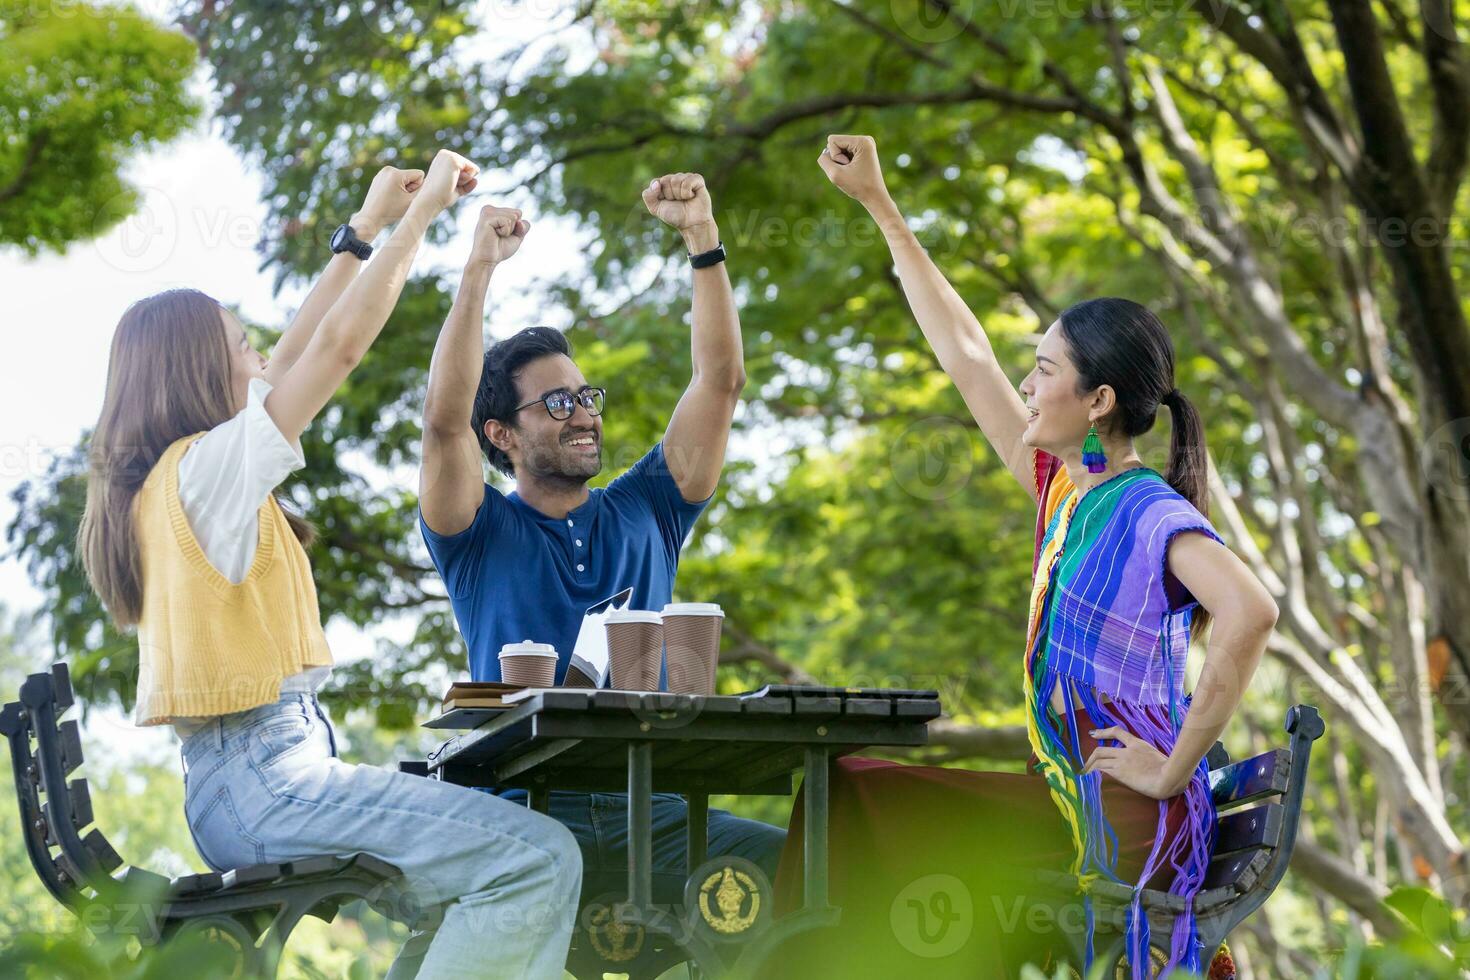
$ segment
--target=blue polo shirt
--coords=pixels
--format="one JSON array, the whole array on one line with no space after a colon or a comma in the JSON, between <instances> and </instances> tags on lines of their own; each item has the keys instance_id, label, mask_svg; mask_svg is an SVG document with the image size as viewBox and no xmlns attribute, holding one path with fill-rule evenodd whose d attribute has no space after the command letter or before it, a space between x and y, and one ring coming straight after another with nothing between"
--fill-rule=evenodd
<instances>
[{"instance_id":1,"label":"blue polo shirt","mask_svg":"<svg viewBox=\"0 0 1470 980\"><path fill-rule=\"evenodd\" d=\"M680 551L699 515L710 501L685 502L667 467L661 443L605 488L593 488L587 501L561 519L545 516L514 494L504 495L487 483L483 501L470 527L455 535L440 535L428 527L420 513L419 526L432 560L446 584L456 620L467 645L471 677L478 681L500 681L499 650L505 644L528 640L554 644L558 654L557 680L563 679L586 609L631 587L631 608L657 611L671 601Z\"/></svg>"}]
</instances>

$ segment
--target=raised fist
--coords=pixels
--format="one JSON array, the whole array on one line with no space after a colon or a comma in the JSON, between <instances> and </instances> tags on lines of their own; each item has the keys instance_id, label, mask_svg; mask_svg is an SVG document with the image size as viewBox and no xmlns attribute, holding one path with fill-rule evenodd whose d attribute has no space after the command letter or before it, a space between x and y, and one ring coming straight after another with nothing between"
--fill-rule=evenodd
<instances>
[{"instance_id":1,"label":"raised fist","mask_svg":"<svg viewBox=\"0 0 1470 980\"><path fill-rule=\"evenodd\" d=\"M445 149L440 149L432 162L419 194L439 210L445 209L473 190L477 183L479 168L463 156Z\"/></svg>"},{"instance_id":2,"label":"raised fist","mask_svg":"<svg viewBox=\"0 0 1470 980\"><path fill-rule=\"evenodd\" d=\"M874 138L864 135L830 135L818 161L829 180L846 194L864 204L880 199L887 192L878 158Z\"/></svg>"},{"instance_id":3,"label":"raised fist","mask_svg":"<svg viewBox=\"0 0 1470 980\"><path fill-rule=\"evenodd\" d=\"M675 173L660 177L650 183L641 194L649 212L677 230L684 232L704 224L713 224L712 202L702 175L695 173Z\"/></svg>"},{"instance_id":4,"label":"raised fist","mask_svg":"<svg viewBox=\"0 0 1470 980\"><path fill-rule=\"evenodd\" d=\"M374 234L383 227L400 220L425 180L425 172L417 169L404 170L385 165L373 178L362 207L357 214L367 231ZM356 219L353 225L360 235L365 230L357 227Z\"/></svg>"},{"instance_id":5,"label":"raised fist","mask_svg":"<svg viewBox=\"0 0 1470 980\"><path fill-rule=\"evenodd\" d=\"M513 256L518 250L531 225L520 217L522 212L518 209L487 206L482 208L475 232L470 261L492 266Z\"/></svg>"}]
</instances>

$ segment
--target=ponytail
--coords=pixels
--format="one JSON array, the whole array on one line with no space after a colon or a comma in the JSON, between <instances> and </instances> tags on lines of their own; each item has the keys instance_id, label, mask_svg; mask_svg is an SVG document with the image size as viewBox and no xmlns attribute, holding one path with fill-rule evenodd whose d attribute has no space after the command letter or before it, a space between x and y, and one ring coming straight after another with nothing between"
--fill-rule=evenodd
<instances>
[{"instance_id":1,"label":"ponytail","mask_svg":"<svg viewBox=\"0 0 1470 980\"><path fill-rule=\"evenodd\" d=\"M1202 420L1198 411L1176 387L1164 396L1161 402L1169 407L1172 415L1172 431L1166 481L1207 518L1209 513L1208 469L1206 440Z\"/></svg>"},{"instance_id":2,"label":"ponytail","mask_svg":"<svg viewBox=\"0 0 1470 980\"><path fill-rule=\"evenodd\" d=\"M1206 441L1202 420L1198 411L1178 389L1174 388L1163 396L1161 403L1169 407L1172 419L1169 459L1165 478L1169 485L1208 519L1209 512L1208 463ZM1200 606L1195 612L1192 623L1192 634L1198 638L1209 625L1209 613Z\"/></svg>"}]
</instances>

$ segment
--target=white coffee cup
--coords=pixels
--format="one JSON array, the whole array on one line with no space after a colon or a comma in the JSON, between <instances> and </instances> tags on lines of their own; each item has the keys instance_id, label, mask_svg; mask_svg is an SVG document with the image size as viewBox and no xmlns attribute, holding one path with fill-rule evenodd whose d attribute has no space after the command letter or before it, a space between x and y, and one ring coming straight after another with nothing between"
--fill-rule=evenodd
<instances>
[{"instance_id":1,"label":"white coffee cup","mask_svg":"<svg viewBox=\"0 0 1470 980\"><path fill-rule=\"evenodd\" d=\"M553 645L525 640L519 643L507 644L502 647L498 655L503 682L530 687L549 687L554 684L558 655Z\"/></svg>"}]
</instances>

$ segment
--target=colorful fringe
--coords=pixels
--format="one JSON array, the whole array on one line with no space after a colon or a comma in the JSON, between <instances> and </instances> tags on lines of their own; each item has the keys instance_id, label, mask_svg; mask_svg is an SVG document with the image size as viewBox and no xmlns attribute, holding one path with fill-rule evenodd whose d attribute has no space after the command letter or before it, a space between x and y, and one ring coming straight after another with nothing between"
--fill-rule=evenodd
<instances>
[{"instance_id":1,"label":"colorful fringe","mask_svg":"<svg viewBox=\"0 0 1470 980\"><path fill-rule=\"evenodd\" d=\"M1078 775L1085 760L1073 757L1066 746L1079 744L1074 696L1099 728L1117 725L1142 738L1166 755L1175 745L1187 696L1178 704L1172 694L1168 705L1143 705L1101 698L1087 684L1077 684L1050 665L1044 633L1052 594L1052 578L1077 501L1075 487L1055 511L1043 535L1035 569L1023 686L1027 705L1026 720L1029 740L1052 796L1071 831L1076 852L1071 869L1083 893L1087 929L1084 971L1090 971L1094 957L1094 917L1089 887L1101 877L1132 889L1133 899L1126 918L1126 950L1134 980L1147 980L1150 966L1150 925L1141 901L1143 885L1167 864L1175 873L1169 892L1184 898L1187 910L1176 917L1163 976L1178 966L1199 973L1202 953L1192 905L1206 874L1216 830L1216 818L1208 787L1208 772L1203 760L1186 790L1187 814L1183 834L1167 840L1167 801L1160 801L1156 839L1137 883L1123 882L1117 875L1118 840L1103 811L1100 772ZM1063 736L1050 705L1052 691L1060 681L1069 729ZM1162 632L1162 653L1166 663L1172 658L1168 629Z\"/></svg>"}]
</instances>

